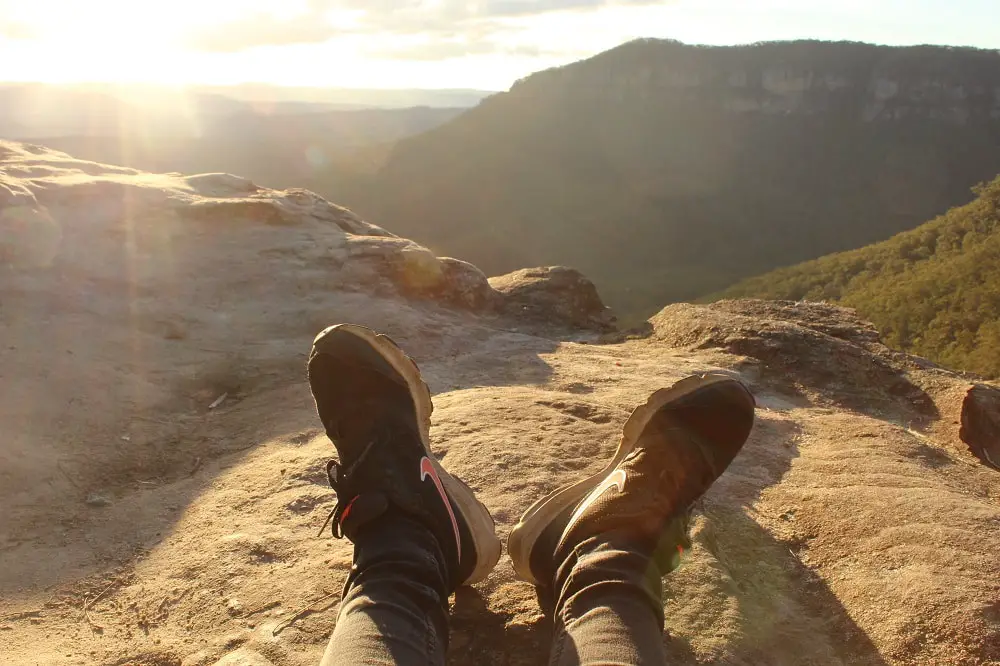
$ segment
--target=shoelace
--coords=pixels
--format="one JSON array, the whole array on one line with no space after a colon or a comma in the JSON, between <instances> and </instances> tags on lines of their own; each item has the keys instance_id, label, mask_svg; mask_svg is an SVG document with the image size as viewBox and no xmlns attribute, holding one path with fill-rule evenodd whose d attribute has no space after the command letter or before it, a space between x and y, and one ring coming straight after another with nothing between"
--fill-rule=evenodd
<instances>
[{"instance_id":1,"label":"shoelace","mask_svg":"<svg viewBox=\"0 0 1000 666\"><path fill-rule=\"evenodd\" d=\"M351 466L346 469L334 459L329 461L326 468L328 480L331 487L337 494L337 503L332 511L328 515L317 535L321 536L328 525L332 524L332 534L334 538L343 539L342 523L349 512L352 504L357 498L357 494L345 503L342 490L348 483L349 478L357 467L368 455L373 448L378 439L373 439L366 446L360 455Z\"/></svg>"},{"instance_id":2,"label":"shoelace","mask_svg":"<svg viewBox=\"0 0 1000 666\"><path fill-rule=\"evenodd\" d=\"M317 535L322 536L327 526L333 521L332 530L333 537L339 539L343 538L343 533L341 527L341 522L343 518L343 514L349 505L343 505L341 498L341 494L337 487L340 485L339 479L342 478L343 470L342 466L334 460L329 460L326 467L328 480L331 486L337 494L337 503L326 518Z\"/></svg>"}]
</instances>

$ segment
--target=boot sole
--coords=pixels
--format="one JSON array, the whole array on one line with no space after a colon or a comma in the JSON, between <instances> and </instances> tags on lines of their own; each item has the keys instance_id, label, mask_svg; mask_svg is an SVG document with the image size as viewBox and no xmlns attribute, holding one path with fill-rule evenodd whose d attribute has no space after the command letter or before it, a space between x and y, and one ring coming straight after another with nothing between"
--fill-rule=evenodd
<instances>
[{"instance_id":1,"label":"boot sole","mask_svg":"<svg viewBox=\"0 0 1000 666\"><path fill-rule=\"evenodd\" d=\"M495 522L487 509L464 482L448 473L441 465L431 450L429 435L433 405L428 387L422 379L416 363L390 338L365 327L353 324L341 324L329 327L315 337L313 348L322 349L324 337L336 330L349 333L364 340L377 350L389 365L405 379L416 409L421 439L428 458L434 466L447 492L465 521L472 536L477 558L477 565L467 580L462 583L467 585L482 582L499 562L502 546L495 532Z\"/></svg>"},{"instance_id":2,"label":"boot sole","mask_svg":"<svg viewBox=\"0 0 1000 666\"><path fill-rule=\"evenodd\" d=\"M615 455L603 470L578 482L558 489L534 503L523 515L508 537L508 550L515 572L520 579L536 585L541 584L530 571L530 553L541 534L553 520L567 509L581 501L617 467L626 456L634 450L637 442L653 415L664 406L702 389L719 383L737 381L730 376L718 374L707 374L682 379L670 387L658 390L652 394L644 404L635 408L623 427L622 435Z\"/></svg>"}]
</instances>

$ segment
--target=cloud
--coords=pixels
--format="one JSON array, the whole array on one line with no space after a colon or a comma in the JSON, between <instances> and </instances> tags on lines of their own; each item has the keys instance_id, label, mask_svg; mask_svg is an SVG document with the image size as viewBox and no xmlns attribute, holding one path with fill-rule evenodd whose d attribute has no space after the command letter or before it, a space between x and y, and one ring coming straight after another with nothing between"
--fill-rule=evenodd
<instances>
[{"instance_id":1,"label":"cloud","mask_svg":"<svg viewBox=\"0 0 1000 666\"><path fill-rule=\"evenodd\" d=\"M542 3L531 0L487 0L484 4L484 15L492 17L504 17L533 15L557 11L594 9L611 4L605 0L546 0ZM648 4L655 4L651 0Z\"/></svg>"},{"instance_id":2,"label":"cloud","mask_svg":"<svg viewBox=\"0 0 1000 666\"><path fill-rule=\"evenodd\" d=\"M256 14L245 19L195 31L183 41L186 47L199 51L224 52L234 52L262 46L276 46L294 44L304 44L324 42L336 36L339 32L325 21L310 14L282 20L267 14Z\"/></svg>"},{"instance_id":3,"label":"cloud","mask_svg":"<svg viewBox=\"0 0 1000 666\"><path fill-rule=\"evenodd\" d=\"M423 47L406 44L379 50L385 57L430 60L473 54L516 51L520 55L528 55L531 47L505 45L498 35L511 29L504 20L519 19L561 11L585 11L614 6L663 4L662 0L446 0L430 3L426 0L307 0L299 14L283 18L261 12L203 29L191 35L185 42L191 49L206 51L237 51L263 46L317 43L346 35L421 36L427 44Z\"/></svg>"},{"instance_id":4,"label":"cloud","mask_svg":"<svg viewBox=\"0 0 1000 666\"><path fill-rule=\"evenodd\" d=\"M364 50L365 55L385 59L415 61L431 61L498 53L506 55L536 58L548 54L539 46L527 44L507 44L494 40L488 41L438 41L416 44L381 47L369 47Z\"/></svg>"}]
</instances>

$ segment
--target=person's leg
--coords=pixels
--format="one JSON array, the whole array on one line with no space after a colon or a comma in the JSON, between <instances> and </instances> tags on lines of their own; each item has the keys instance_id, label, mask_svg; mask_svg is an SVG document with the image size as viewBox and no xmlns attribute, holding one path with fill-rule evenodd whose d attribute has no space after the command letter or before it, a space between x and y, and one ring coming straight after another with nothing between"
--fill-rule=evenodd
<instances>
[{"instance_id":1,"label":"person's leg","mask_svg":"<svg viewBox=\"0 0 1000 666\"><path fill-rule=\"evenodd\" d=\"M334 537L348 537L355 545L354 563L346 584L339 617L322 665L359 664L443 664L448 638L447 598L458 586L483 580L499 559L500 548L489 513L465 484L443 470L429 448L430 396L414 363L389 339L360 326L345 325L328 328L315 339L308 366L309 381L321 421L337 449L339 460L328 465L329 479L339 501L331 516Z\"/></svg>"},{"instance_id":2,"label":"person's leg","mask_svg":"<svg viewBox=\"0 0 1000 666\"><path fill-rule=\"evenodd\" d=\"M432 533L422 525L404 516L395 515L373 522L352 536L356 543L354 565L345 587L344 596L336 626L322 661L323 666L337 666L345 664L373 664L390 666L396 664L443 664L448 640L447 602L449 591L443 553Z\"/></svg>"},{"instance_id":3,"label":"person's leg","mask_svg":"<svg viewBox=\"0 0 1000 666\"><path fill-rule=\"evenodd\" d=\"M664 617L662 577L679 567L684 552L691 547L688 531L690 512L685 510L666 527L651 557L649 546L636 542L625 533L610 532L584 540L576 546L556 569L552 585L538 585L539 601L552 616L554 627L549 666L574 666L578 664L636 665L665 664L663 636Z\"/></svg>"},{"instance_id":4,"label":"person's leg","mask_svg":"<svg viewBox=\"0 0 1000 666\"><path fill-rule=\"evenodd\" d=\"M554 666L571 666L582 664L664 665L662 576L680 563L680 542L687 544L686 532L671 531L660 552L673 552L676 560L671 564L653 561L646 549L633 543L625 535L607 535L582 541L556 572L553 592L558 589L558 597L553 604L554 635L550 663Z\"/></svg>"},{"instance_id":5,"label":"person's leg","mask_svg":"<svg viewBox=\"0 0 1000 666\"><path fill-rule=\"evenodd\" d=\"M615 458L602 472L553 493L529 508L511 534L508 549L519 577L537 585L540 601L552 611L555 629L550 663L560 666L608 664L664 664L662 577L678 566L681 553L690 545L687 539L687 510L725 470L745 443L754 422L754 400L743 384L720 374L689 378L656 393L629 417Z\"/></svg>"}]
</instances>

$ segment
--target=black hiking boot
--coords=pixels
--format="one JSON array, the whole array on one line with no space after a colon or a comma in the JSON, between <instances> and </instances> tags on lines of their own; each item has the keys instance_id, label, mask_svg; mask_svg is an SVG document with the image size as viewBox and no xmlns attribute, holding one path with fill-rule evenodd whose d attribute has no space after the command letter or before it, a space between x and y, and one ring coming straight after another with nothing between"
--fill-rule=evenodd
<instances>
[{"instance_id":1,"label":"black hiking boot","mask_svg":"<svg viewBox=\"0 0 1000 666\"><path fill-rule=\"evenodd\" d=\"M403 512L424 525L434 534L444 554L452 589L483 580L498 562L501 549L490 514L463 482L446 472L433 455L428 442L432 401L416 365L390 338L358 325L345 324L329 327L316 337L308 363L308 378L319 416L338 453L339 461L330 461L327 474L339 500L331 516L334 537L346 537L355 542L359 530L389 511Z\"/></svg>"},{"instance_id":2,"label":"black hiking boot","mask_svg":"<svg viewBox=\"0 0 1000 666\"><path fill-rule=\"evenodd\" d=\"M690 508L727 468L745 443L753 424L755 403L751 394L740 382L720 374L690 377L654 393L643 406L636 408L624 426L621 441L613 459L600 473L551 493L527 510L509 536L508 548L517 576L542 588L551 587L558 569L580 543L597 537L617 535L652 558L663 576L678 566L681 552L690 546L687 531Z\"/></svg>"}]
</instances>

